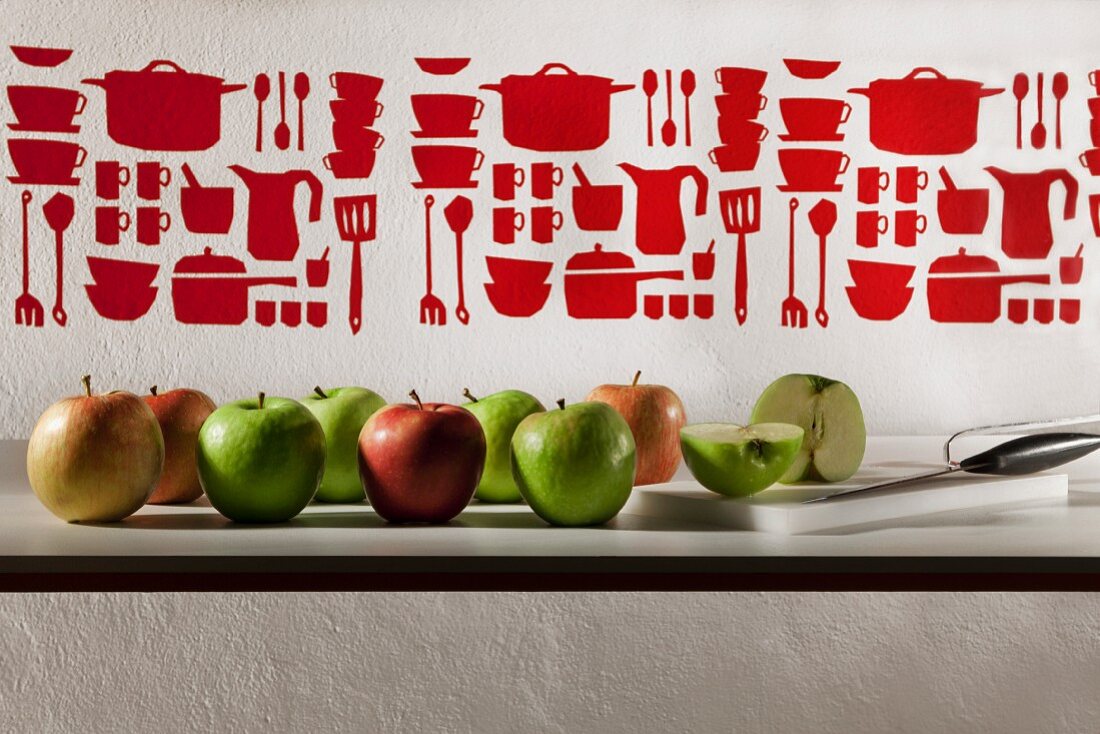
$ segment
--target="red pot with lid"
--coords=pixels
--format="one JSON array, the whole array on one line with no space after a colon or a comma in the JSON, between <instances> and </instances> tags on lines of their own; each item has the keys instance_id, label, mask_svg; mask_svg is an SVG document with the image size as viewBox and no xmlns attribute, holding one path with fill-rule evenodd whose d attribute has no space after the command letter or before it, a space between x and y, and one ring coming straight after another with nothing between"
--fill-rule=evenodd
<instances>
[{"instance_id":1,"label":"red pot with lid","mask_svg":"<svg viewBox=\"0 0 1100 734\"><path fill-rule=\"evenodd\" d=\"M107 134L118 144L146 150L169 151L195 151L208 149L220 140L221 95L247 88L245 84L228 84L220 77L188 72L172 61L156 59L139 71L116 70L107 72L102 79L84 79L83 83L102 87L106 91Z\"/></svg>"},{"instance_id":2,"label":"red pot with lid","mask_svg":"<svg viewBox=\"0 0 1100 734\"><path fill-rule=\"evenodd\" d=\"M868 97L870 108L870 138L873 145L881 150L910 155L941 155L961 153L971 148L976 141L980 99L1004 92L1003 88L985 88L981 82L949 78L932 67L917 67L901 79L880 79L873 81L865 88L852 88L847 91Z\"/></svg>"},{"instance_id":3,"label":"red pot with lid","mask_svg":"<svg viewBox=\"0 0 1100 734\"><path fill-rule=\"evenodd\" d=\"M508 142L517 147L539 151L576 151L598 149L609 137L612 94L633 89L634 84L616 84L609 78L577 73L563 63L548 63L537 72L529 75L507 75L499 83L483 84L480 88L500 93L502 99L503 135Z\"/></svg>"},{"instance_id":4,"label":"red pot with lid","mask_svg":"<svg viewBox=\"0 0 1100 734\"><path fill-rule=\"evenodd\" d=\"M239 325L247 319L249 312L248 292L250 287L262 285L279 285L293 287L298 283L296 277L247 277L245 264L239 259L229 256L213 254L210 247L206 247L202 254L183 257L174 266L172 282L172 300L176 318L182 323L193 324L208 324Z\"/></svg>"},{"instance_id":5,"label":"red pot with lid","mask_svg":"<svg viewBox=\"0 0 1100 734\"><path fill-rule=\"evenodd\" d=\"M927 298L930 316L933 321L949 323L992 323L1000 317L1002 305L1002 286L1021 283L1050 284L1050 274L1014 275L1001 275L998 263L993 259L985 256L968 254L962 246L956 254L938 257L930 266L927 282Z\"/></svg>"},{"instance_id":6,"label":"red pot with lid","mask_svg":"<svg viewBox=\"0 0 1100 734\"><path fill-rule=\"evenodd\" d=\"M573 318L613 319L630 318L637 312L637 285L640 281L654 279L683 280L683 271L635 271L633 259L625 253L604 251L601 244L596 244L593 250L575 254L567 261L564 283L567 312Z\"/></svg>"}]
</instances>

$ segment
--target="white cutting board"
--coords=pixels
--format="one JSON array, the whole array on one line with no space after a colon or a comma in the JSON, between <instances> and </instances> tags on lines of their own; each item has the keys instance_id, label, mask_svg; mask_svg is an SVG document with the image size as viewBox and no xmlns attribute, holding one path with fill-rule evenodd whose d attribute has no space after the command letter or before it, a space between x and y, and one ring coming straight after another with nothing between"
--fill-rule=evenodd
<instances>
[{"instance_id":1,"label":"white cutting board","mask_svg":"<svg viewBox=\"0 0 1100 734\"><path fill-rule=\"evenodd\" d=\"M831 484L778 485L745 499L735 499L711 492L693 480L637 487L622 512L630 514L679 519L683 521L784 535L793 535L943 512L1034 500L1066 499L1070 487L1067 474L1044 473L1008 478L970 474L956 474L934 482L878 492L840 497L834 500L804 505L802 501L848 487L891 479L936 468L936 464L890 463L866 464L850 482Z\"/></svg>"}]
</instances>

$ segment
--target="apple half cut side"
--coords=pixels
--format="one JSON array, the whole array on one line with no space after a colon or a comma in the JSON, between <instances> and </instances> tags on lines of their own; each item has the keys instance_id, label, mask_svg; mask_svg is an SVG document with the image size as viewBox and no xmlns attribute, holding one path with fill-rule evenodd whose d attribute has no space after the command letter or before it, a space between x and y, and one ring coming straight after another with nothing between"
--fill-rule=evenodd
<instances>
[{"instance_id":1,"label":"apple half cut side","mask_svg":"<svg viewBox=\"0 0 1100 734\"><path fill-rule=\"evenodd\" d=\"M838 482L846 480L855 474L862 462L866 446L866 429L859 399L849 386L840 381L815 375L791 374L779 378L766 388L756 403L750 419L751 423L783 422L801 426L806 432L801 450L790 468L778 481L788 484L804 481Z\"/></svg>"},{"instance_id":2,"label":"apple half cut side","mask_svg":"<svg viewBox=\"0 0 1100 734\"><path fill-rule=\"evenodd\" d=\"M696 480L709 490L730 497L747 497L771 486L791 467L803 444L804 430L799 426L783 423L764 423L747 426L721 423L705 423L686 426L680 431L681 447L685 463Z\"/></svg>"}]
</instances>

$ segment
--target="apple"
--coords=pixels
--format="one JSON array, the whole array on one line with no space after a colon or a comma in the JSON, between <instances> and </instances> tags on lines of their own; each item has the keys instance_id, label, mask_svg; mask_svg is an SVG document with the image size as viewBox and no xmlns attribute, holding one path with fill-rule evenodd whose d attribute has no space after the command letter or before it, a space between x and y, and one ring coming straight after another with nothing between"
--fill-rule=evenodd
<instances>
[{"instance_id":1,"label":"apple","mask_svg":"<svg viewBox=\"0 0 1100 734\"><path fill-rule=\"evenodd\" d=\"M513 476L523 497L537 514L549 524L564 526L581 526L602 524L616 516L629 498L634 482L636 466L636 449L629 425L615 409L605 403L585 401L565 407L565 400L558 400L558 409L530 415L519 424L512 438L511 457Z\"/></svg>"},{"instance_id":2,"label":"apple","mask_svg":"<svg viewBox=\"0 0 1100 734\"><path fill-rule=\"evenodd\" d=\"M48 510L67 522L108 522L122 520L143 506L160 479L165 457L165 447L156 416L141 398L129 392L117 391L92 395L90 376L82 377L85 394L63 399L49 407L40 417L31 435L27 453L27 472L33 492Z\"/></svg>"},{"instance_id":3,"label":"apple","mask_svg":"<svg viewBox=\"0 0 1100 734\"><path fill-rule=\"evenodd\" d=\"M372 415L363 428L358 441L359 472L372 508L384 519L393 523L444 523L455 517L469 504L480 481L486 457L486 438L480 423L471 412L454 404L422 403L415 390L409 393L416 404L394 404L386 406Z\"/></svg>"},{"instance_id":4,"label":"apple","mask_svg":"<svg viewBox=\"0 0 1100 734\"><path fill-rule=\"evenodd\" d=\"M267 397L261 392L257 398L240 400L221 406L210 415L199 432L197 458L200 480L210 502L222 515L236 522L253 523L271 523L289 520L301 512L314 497L324 471L326 453L324 432L314 415L300 403L290 398Z\"/></svg>"},{"instance_id":5,"label":"apple","mask_svg":"<svg viewBox=\"0 0 1100 734\"><path fill-rule=\"evenodd\" d=\"M686 423L684 406L675 392L662 385L638 385L641 371L637 371L630 385L607 384L599 386L590 392L586 400L607 403L622 415L630 427L636 445L637 459L636 486L668 482L673 477L681 461L680 430Z\"/></svg>"},{"instance_id":6,"label":"apple","mask_svg":"<svg viewBox=\"0 0 1100 734\"><path fill-rule=\"evenodd\" d=\"M815 375L791 374L779 378L766 388L757 401L751 416L751 423L780 422L801 426L805 431L801 451L779 481L788 484L803 481L841 482L853 476L862 462L866 445L866 430L860 402L851 388L839 381Z\"/></svg>"},{"instance_id":7,"label":"apple","mask_svg":"<svg viewBox=\"0 0 1100 734\"><path fill-rule=\"evenodd\" d=\"M147 501L148 505L192 502L203 494L196 464L196 452L198 433L204 421L217 407L211 398L201 391L190 389L177 389L159 394L157 386L153 386L143 399L156 416L164 441L165 454L163 471L156 487Z\"/></svg>"},{"instance_id":8,"label":"apple","mask_svg":"<svg viewBox=\"0 0 1100 734\"><path fill-rule=\"evenodd\" d=\"M707 423L687 426L680 431L682 449L686 464L697 481L709 490L731 497L744 497L752 495L772 485L790 468L802 446L804 431L801 427L782 423L762 423L744 427L736 424Z\"/></svg>"},{"instance_id":9,"label":"apple","mask_svg":"<svg viewBox=\"0 0 1100 734\"><path fill-rule=\"evenodd\" d=\"M463 393L470 401L462 406L471 412L481 425L486 437L487 451L484 470L475 494L476 499L485 502L507 503L520 502L522 498L511 472L511 442L515 429L523 419L532 414L545 411L545 407L537 398L525 392L517 390L506 390L478 399L466 388Z\"/></svg>"},{"instance_id":10,"label":"apple","mask_svg":"<svg viewBox=\"0 0 1100 734\"><path fill-rule=\"evenodd\" d=\"M386 401L377 393L361 387L343 387L324 390L315 386L314 393L303 398L301 403L315 415L324 430L327 448L327 455L324 474L315 499L322 502L343 503L361 502L364 498L364 492L358 470L358 439L361 431L370 416L385 405Z\"/></svg>"}]
</instances>

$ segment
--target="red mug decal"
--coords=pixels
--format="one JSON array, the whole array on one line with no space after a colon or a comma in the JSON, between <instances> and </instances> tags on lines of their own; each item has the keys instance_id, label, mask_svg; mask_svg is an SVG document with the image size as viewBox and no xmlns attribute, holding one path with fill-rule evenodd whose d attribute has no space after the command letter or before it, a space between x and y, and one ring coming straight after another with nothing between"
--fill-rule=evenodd
<instances>
[{"instance_id":1,"label":"red mug decal","mask_svg":"<svg viewBox=\"0 0 1100 734\"><path fill-rule=\"evenodd\" d=\"M516 233L522 230L525 224L525 216L523 212L517 210L513 207L498 207L493 209L493 241L502 244L514 244Z\"/></svg>"},{"instance_id":2,"label":"red mug decal","mask_svg":"<svg viewBox=\"0 0 1100 734\"><path fill-rule=\"evenodd\" d=\"M1089 208L1093 231L1095 236L1100 237L1100 194L1090 194L1088 198Z\"/></svg>"},{"instance_id":3,"label":"red mug decal","mask_svg":"<svg viewBox=\"0 0 1100 734\"><path fill-rule=\"evenodd\" d=\"M1075 324L1079 321L1081 303L1079 299L1059 299L1059 319L1063 322L1069 324Z\"/></svg>"},{"instance_id":4,"label":"red mug decal","mask_svg":"<svg viewBox=\"0 0 1100 734\"><path fill-rule=\"evenodd\" d=\"M325 155L322 160L323 166L333 174L334 178L341 179L365 179L371 175L376 159L376 148L363 148L362 149L340 150Z\"/></svg>"},{"instance_id":5,"label":"red mug decal","mask_svg":"<svg viewBox=\"0 0 1100 734\"><path fill-rule=\"evenodd\" d=\"M118 245L120 240L120 233L129 230L131 222L129 213L122 211L116 206L100 206L95 208L95 221L96 241L105 245Z\"/></svg>"},{"instance_id":6,"label":"red mug decal","mask_svg":"<svg viewBox=\"0 0 1100 734\"><path fill-rule=\"evenodd\" d=\"M561 168L549 162L540 162L531 164L531 193L534 198L546 200L553 198L555 188L563 182L563 172Z\"/></svg>"},{"instance_id":7,"label":"red mug decal","mask_svg":"<svg viewBox=\"0 0 1100 734\"><path fill-rule=\"evenodd\" d=\"M360 73L348 72L334 72L328 76L330 85L340 97L346 99L353 99L359 101L371 101L379 94L384 80L378 77Z\"/></svg>"},{"instance_id":8,"label":"red mug decal","mask_svg":"<svg viewBox=\"0 0 1100 734\"><path fill-rule=\"evenodd\" d=\"M839 127L848 120L852 107L842 100L822 98L781 98L779 102L780 110L787 132L779 137L786 141L843 141L844 135L838 132Z\"/></svg>"},{"instance_id":9,"label":"red mug decal","mask_svg":"<svg viewBox=\"0 0 1100 734\"><path fill-rule=\"evenodd\" d=\"M847 170L850 160L847 155L837 150L805 148L781 148L778 152L779 163L787 184L778 186L780 191L791 192L837 192L843 189L842 184L837 184L837 178Z\"/></svg>"},{"instance_id":10,"label":"red mug decal","mask_svg":"<svg viewBox=\"0 0 1100 734\"><path fill-rule=\"evenodd\" d=\"M894 231L894 241L898 246L911 247L916 245L917 235L926 231L927 225L927 220L925 216L920 214L915 210L899 210L895 212Z\"/></svg>"},{"instance_id":11,"label":"red mug decal","mask_svg":"<svg viewBox=\"0 0 1100 734\"><path fill-rule=\"evenodd\" d=\"M74 176L74 171L83 165L88 152L76 143L58 140L18 138L9 138L7 142L9 153L17 174L8 178L13 183L27 185L79 185L79 179Z\"/></svg>"},{"instance_id":12,"label":"red mug decal","mask_svg":"<svg viewBox=\"0 0 1100 734\"><path fill-rule=\"evenodd\" d=\"M136 238L142 244L152 246L159 245L161 241L161 234L167 231L171 225L171 217L169 213L161 210L158 206L145 206L137 208L137 215Z\"/></svg>"},{"instance_id":13,"label":"red mug decal","mask_svg":"<svg viewBox=\"0 0 1100 734\"><path fill-rule=\"evenodd\" d=\"M361 126L368 126L372 124L381 116L385 106L375 100L343 99L329 100L330 111L334 121Z\"/></svg>"},{"instance_id":14,"label":"red mug decal","mask_svg":"<svg viewBox=\"0 0 1100 734\"><path fill-rule=\"evenodd\" d=\"M1091 175L1095 176L1100 175L1100 147L1094 147L1083 152L1079 155L1078 159L1082 166L1088 169Z\"/></svg>"},{"instance_id":15,"label":"red mug decal","mask_svg":"<svg viewBox=\"0 0 1100 734\"><path fill-rule=\"evenodd\" d=\"M708 159L718 167L719 171L726 172L749 171L754 169L758 159L761 146L757 140L753 142L725 145L714 148L708 153Z\"/></svg>"},{"instance_id":16,"label":"red mug decal","mask_svg":"<svg viewBox=\"0 0 1100 734\"><path fill-rule=\"evenodd\" d=\"M315 328L319 328L323 327L327 324L328 304L322 301L312 301L306 303L306 322L311 326Z\"/></svg>"},{"instance_id":17,"label":"red mug decal","mask_svg":"<svg viewBox=\"0 0 1100 734\"><path fill-rule=\"evenodd\" d=\"M720 85L724 93L733 93L754 94L759 93L763 86L767 76L767 72L762 70L742 67L721 67L715 70L715 79Z\"/></svg>"},{"instance_id":18,"label":"red mug decal","mask_svg":"<svg viewBox=\"0 0 1100 734\"><path fill-rule=\"evenodd\" d=\"M1022 324L1027 322L1030 308L1030 302L1024 298L1011 298L1007 300L1007 317L1010 322L1017 324Z\"/></svg>"},{"instance_id":19,"label":"red mug decal","mask_svg":"<svg viewBox=\"0 0 1100 734\"><path fill-rule=\"evenodd\" d=\"M563 213L550 206L539 206L531 208L531 237L533 241L542 244L552 243L554 236L554 232L561 229L564 222Z\"/></svg>"},{"instance_id":20,"label":"red mug decal","mask_svg":"<svg viewBox=\"0 0 1100 734\"><path fill-rule=\"evenodd\" d=\"M136 169L137 184L136 188L138 196L143 199L150 200L159 200L161 196L161 188L169 185L172 178L171 170L155 161L137 162Z\"/></svg>"},{"instance_id":21,"label":"red mug decal","mask_svg":"<svg viewBox=\"0 0 1100 734\"><path fill-rule=\"evenodd\" d=\"M764 141L769 134L769 130L763 125L752 120L722 117L718 121L719 140L725 145L736 146L750 145Z\"/></svg>"},{"instance_id":22,"label":"red mug decal","mask_svg":"<svg viewBox=\"0 0 1100 734\"><path fill-rule=\"evenodd\" d=\"M277 311L277 302L268 300L257 300L255 304L255 316L256 322L262 326L268 327L272 326L276 323Z\"/></svg>"},{"instance_id":23,"label":"red mug decal","mask_svg":"<svg viewBox=\"0 0 1100 734\"><path fill-rule=\"evenodd\" d=\"M445 145L415 145L411 148L414 165L421 178L420 182L413 183L416 188L475 188L478 182L472 180L473 173L480 169L485 155L476 148L467 146Z\"/></svg>"},{"instance_id":24,"label":"red mug decal","mask_svg":"<svg viewBox=\"0 0 1100 734\"><path fill-rule=\"evenodd\" d=\"M859 246L867 248L873 248L878 246L878 236L887 233L889 225L889 217L879 214L878 210L865 210L857 212L856 219L856 241Z\"/></svg>"},{"instance_id":25,"label":"red mug decal","mask_svg":"<svg viewBox=\"0 0 1100 734\"><path fill-rule=\"evenodd\" d=\"M730 118L741 120L752 120L767 107L768 99L765 95L758 94L745 94L737 93L716 95L714 98L717 109L721 119Z\"/></svg>"},{"instance_id":26,"label":"red mug decal","mask_svg":"<svg viewBox=\"0 0 1100 734\"><path fill-rule=\"evenodd\" d=\"M654 320L662 318L664 314L664 296L655 294L648 294L643 297L643 312L646 317Z\"/></svg>"},{"instance_id":27,"label":"red mug decal","mask_svg":"<svg viewBox=\"0 0 1100 734\"><path fill-rule=\"evenodd\" d=\"M919 191L927 188L929 182L928 173L915 166L904 166L896 168L896 197L899 202L908 203L916 203Z\"/></svg>"},{"instance_id":28,"label":"red mug decal","mask_svg":"<svg viewBox=\"0 0 1100 734\"><path fill-rule=\"evenodd\" d=\"M362 150L376 150L382 147L385 137L377 131L363 125L341 121L333 121L332 126L332 132L333 142L337 150L341 151Z\"/></svg>"},{"instance_id":29,"label":"red mug decal","mask_svg":"<svg viewBox=\"0 0 1100 734\"><path fill-rule=\"evenodd\" d=\"M1100 96L1100 70L1093 70L1088 73L1087 77L1090 85L1094 86L1096 89L1096 94Z\"/></svg>"},{"instance_id":30,"label":"red mug decal","mask_svg":"<svg viewBox=\"0 0 1100 734\"><path fill-rule=\"evenodd\" d=\"M476 137L476 131L471 129L473 121L480 118L484 106L481 100L471 95L447 94L413 94L410 98L414 116L420 127L420 131L414 131L413 136L420 137L445 138L450 137Z\"/></svg>"},{"instance_id":31,"label":"red mug decal","mask_svg":"<svg viewBox=\"0 0 1100 734\"><path fill-rule=\"evenodd\" d=\"M100 198L107 200L118 200L120 193L120 187L128 185L131 177L130 169L116 161L97 161L95 165L96 195Z\"/></svg>"},{"instance_id":32,"label":"red mug decal","mask_svg":"<svg viewBox=\"0 0 1100 734\"><path fill-rule=\"evenodd\" d=\"M1090 141L1094 147L1100 147L1100 118L1092 118L1089 123L1090 137Z\"/></svg>"},{"instance_id":33,"label":"red mug decal","mask_svg":"<svg viewBox=\"0 0 1100 734\"><path fill-rule=\"evenodd\" d=\"M860 167L858 171L858 201L867 204L875 204L879 201L880 193L887 190L890 185L890 173L877 167Z\"/></svg>"},{"instance_id":34,"label":"red mug decal","mask_svg":"<svg viewBox=\"0 0 1100 734\"><path fill-rule=\"evenodd\" d=\"M83 112L88 98L75 90L55 87L11 85L7 87L7 94L10 105L17 122L9 125L10 129L20 132L43 132L74 133L79 132L80 127L73 124L73 118Z\"/></svg>"},{"instance_id":35,"label":"red mug decal","mask_svg":"<svg viewBox=\"0 0 1100 734\"><path fill-rule=\"evenodd\" d=\"M1042 324L1049 324L1053 322L1054 318L1054 300L1050 298L1038 298L1033 300L1032 310L1035 321Z\"/></svg>"},{"instance_id":36,"label":"red mug decal","mask_svg":"<svg viewBox=\"0 0 1100 734\"><path fill-rule=\"evenodd\" d=\"M515 199L516 189L524 184L526 175L525 169L512 163L499 163L493 165L492 171L493 181L493 194L496 199L508 201Z\"/></svg>"}]
</instances>

